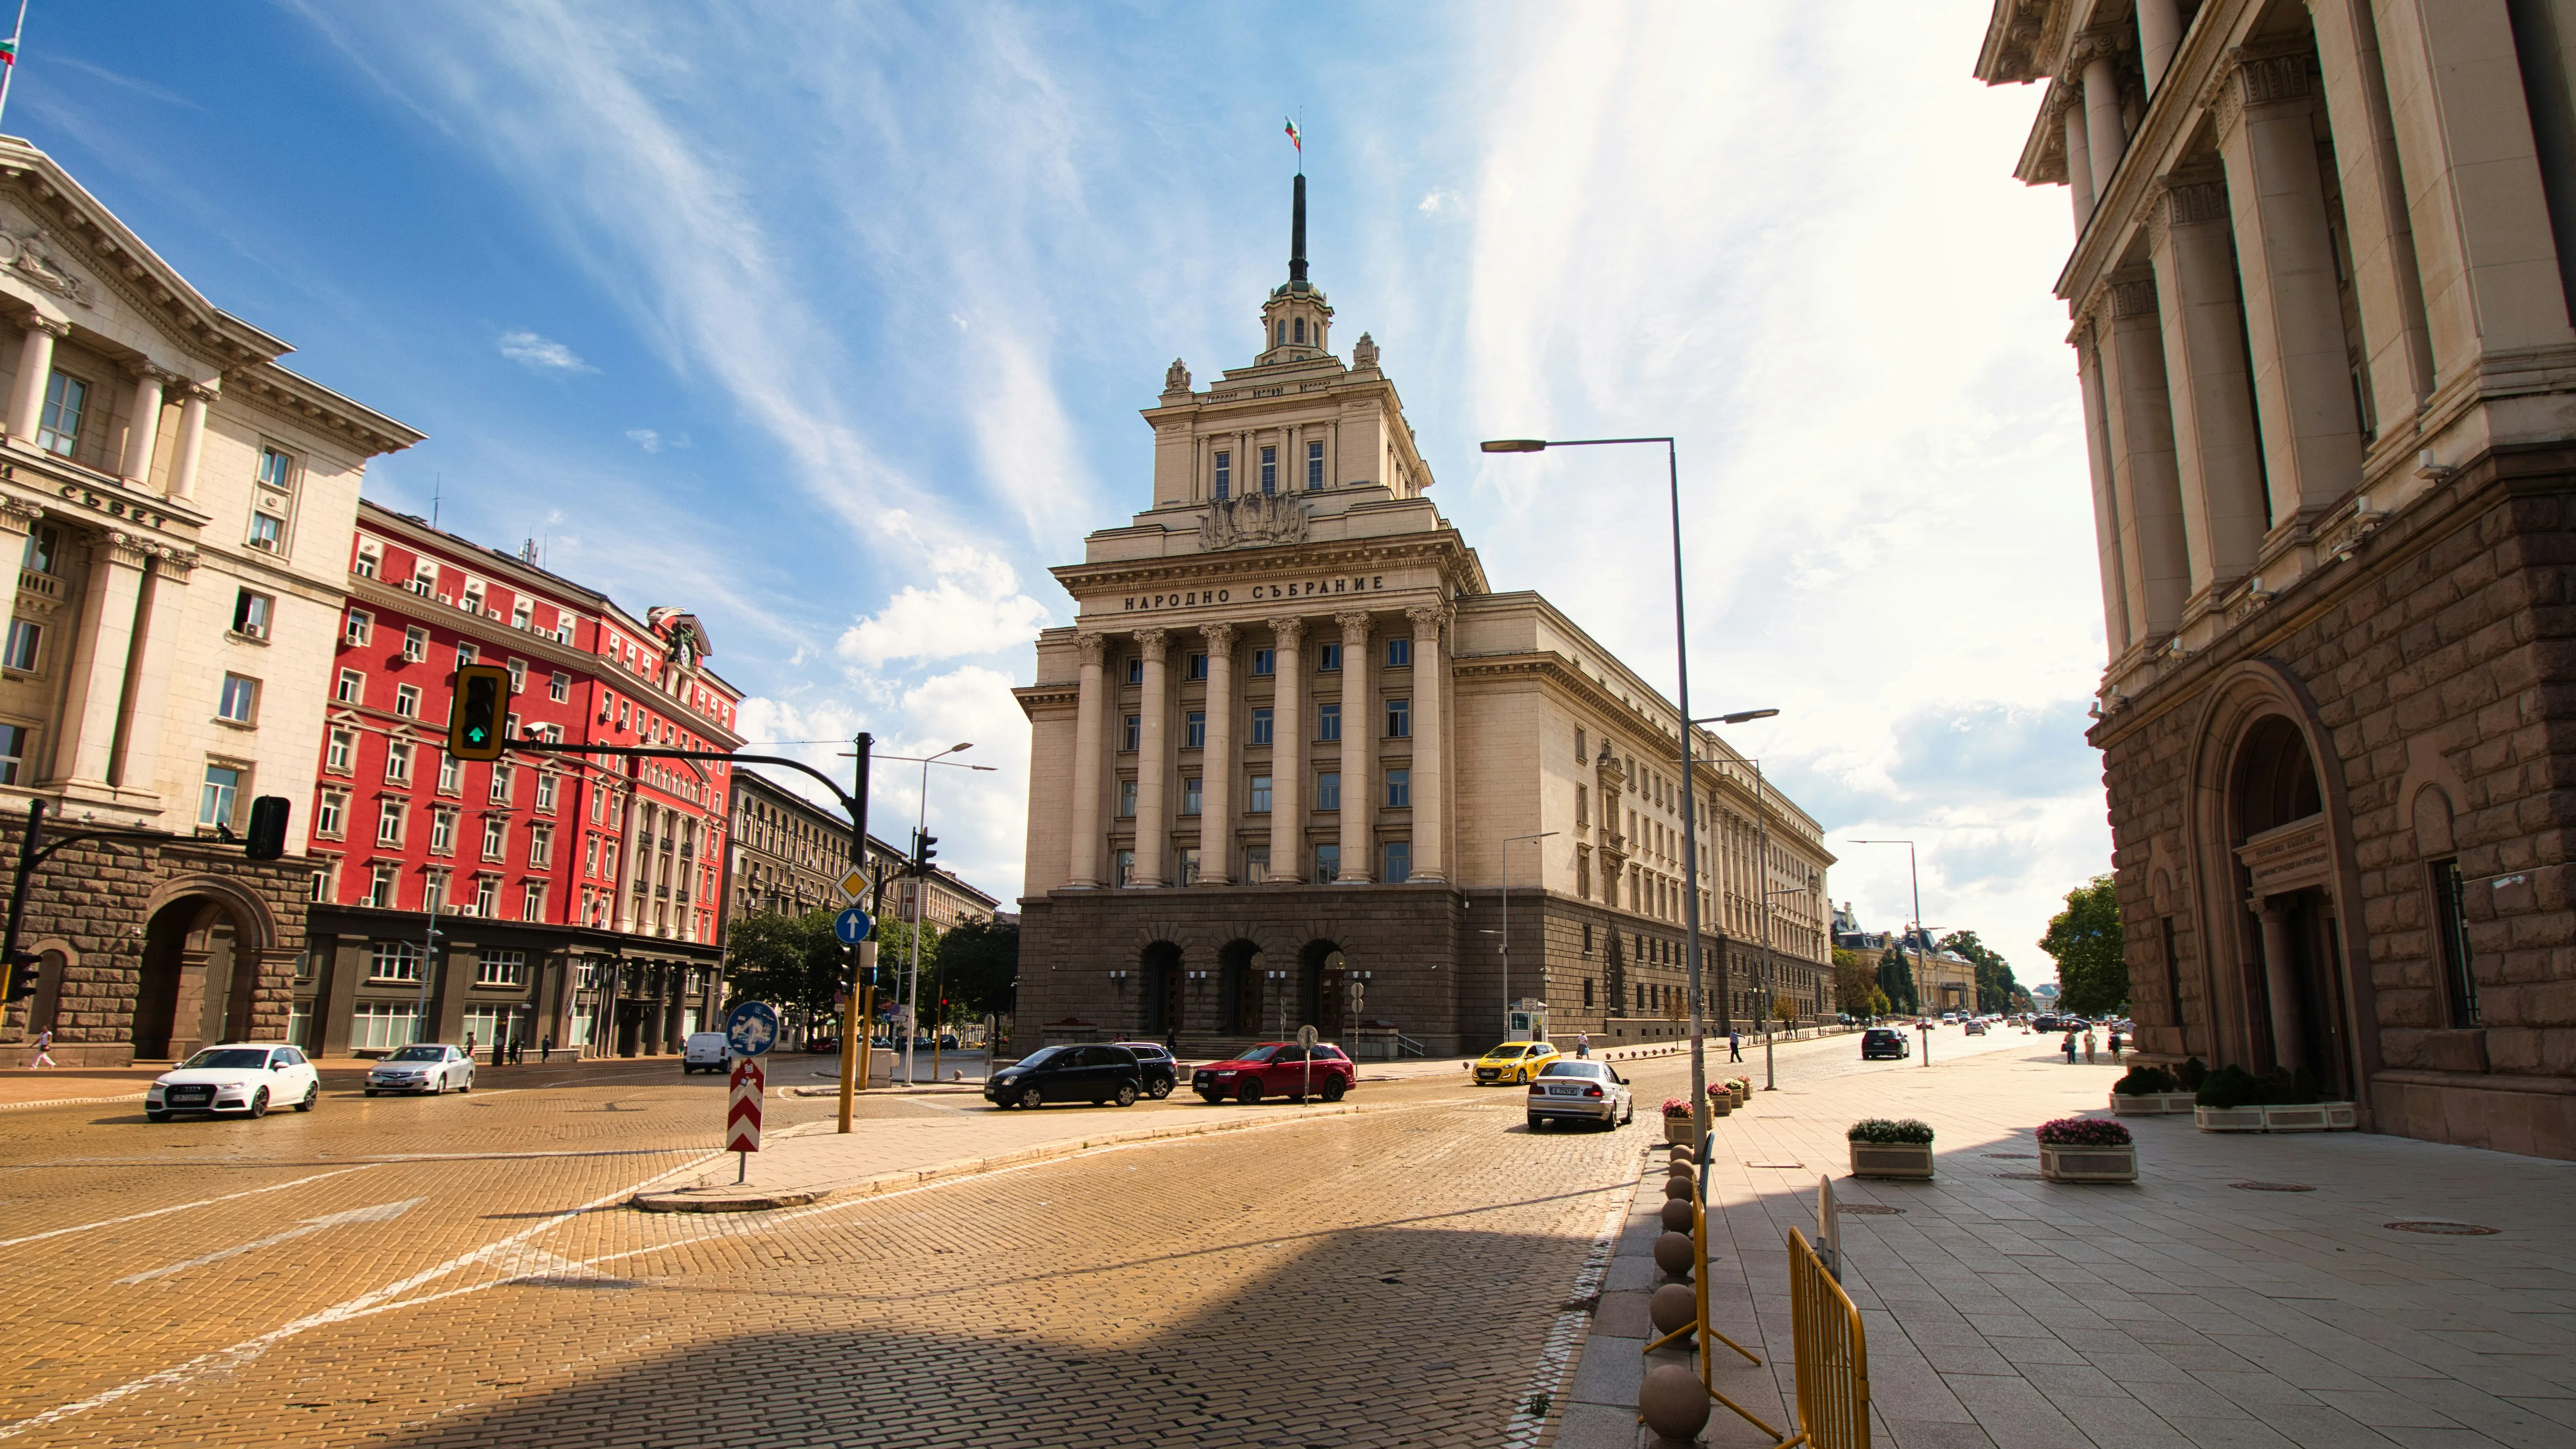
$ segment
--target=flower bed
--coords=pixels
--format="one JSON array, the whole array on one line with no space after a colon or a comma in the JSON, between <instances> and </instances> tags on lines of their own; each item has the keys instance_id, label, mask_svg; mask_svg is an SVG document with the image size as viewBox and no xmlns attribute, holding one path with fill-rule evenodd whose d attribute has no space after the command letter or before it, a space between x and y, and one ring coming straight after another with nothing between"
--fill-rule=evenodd
<instances>
[{"instance_id":1,"label":"flower bed","mask_svg":"<svg viewBox=\"0 0 2576 1449\"><path fill-rule=\"evenodd\" d=\"M2140 1065L2131 1068L2111 1090L2109 1104L2114 1113L2120 1115L2156 1115L2191 1111L2195 1105L2193 1092L2185 1088L2175 1074L2160 1066Z\"/></svg>"},{"instance_id":2,"label":"flower bed","mask_svg":"<svg viewBox=\"0 0 2576 1449\"><path fill-rule=\"evenodd\" d=\"M1934 1175L1933 1128L1918 1120L1867 1119L1853 1124L1847 1131L1851 1175L1858 1177L1929 1179Z\"/></svg>"},{"instance_id":3,"label":"flower bed","mask_svg":"<svg viewBox=\"0 0 2576 1449\"><path fill-rule=\"evenodd\" d=\"M1713 1116L1729 1116L1736 1105L1736 1098L1725 1083L1710 1083L1706 1090Z\"/></svg>"},{"instance_id":4,"label":"flower bed","mask_svg":"<svg viewBox=\"0 0 2576 1449\"><path fill-rule=\"evenodd\" d=\"M1692 1139L1693 1118L1689 1103L1685 1098L1669 1097L1661 1105L1668 1143L1689 1143Z\"/></svg>"},{"instance_id":5,"label":"flower bed","mask_svg":"<svg viewBox=\"0 0 2576 1449\"><path fill-rule=\"evenodd\" d=\"M2040 1124L2035 1134L2039 1142L2042 1178L2054 1182L2135 1182L2138 1176L2136 1150L2130 1130L2119 1122L2084 1118L2063 1118Z\"/></svg>"},{"instance_id":6,"label":"flower bed","mask_svg":"<svg viewBox=\"0 0 2576 1449\"><path fill-rule=\"evenodd\" d=\"M2349 1101L2323 1101L2305 1072L2276 1069L2259 1077L2231 1064L2210 1072L2195 1093L2195 1124L2203 1131L2275 1132L2356 1130L2358 1108Z\"/></svg>"}]
</instances>

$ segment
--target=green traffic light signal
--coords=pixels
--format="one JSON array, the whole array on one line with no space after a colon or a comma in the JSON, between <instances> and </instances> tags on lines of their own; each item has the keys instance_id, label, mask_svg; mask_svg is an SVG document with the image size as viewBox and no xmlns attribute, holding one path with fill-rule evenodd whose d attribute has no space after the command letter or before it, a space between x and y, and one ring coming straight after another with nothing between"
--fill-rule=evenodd
<instances>
[{"instance_id":1,"label":"green traffic light signal","mask_svg":"<svg viewBox=\"0 0 2576 1449\"><path fill-rule=\"evenodd\" d=\"M489 664L462 664L456 672L454 700L451 709L450 754L459 760L494 761L504 752L499 727L507 712L511 691L510 673L505 666Z\"/></svg>"}]
</instances>

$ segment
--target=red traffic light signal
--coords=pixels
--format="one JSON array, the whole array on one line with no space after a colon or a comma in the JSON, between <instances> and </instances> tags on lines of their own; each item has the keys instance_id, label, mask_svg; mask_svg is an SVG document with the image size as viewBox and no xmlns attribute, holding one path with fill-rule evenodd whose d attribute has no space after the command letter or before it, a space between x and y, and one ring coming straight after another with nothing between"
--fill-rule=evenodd
<instances>
[{"instance_id":1,"label":"red traffic light signal","mask_svg":"<svg viewBox=\"0 0 2576 1449\"><path fill-rule=\"evenodd\" d=\"M492 664L465 664L457 668L447 747L450 755L461 760L488 761L498 759L505 749L504 731L511 691L510 673L506 667Z\"/></svg>"}]
</instances>

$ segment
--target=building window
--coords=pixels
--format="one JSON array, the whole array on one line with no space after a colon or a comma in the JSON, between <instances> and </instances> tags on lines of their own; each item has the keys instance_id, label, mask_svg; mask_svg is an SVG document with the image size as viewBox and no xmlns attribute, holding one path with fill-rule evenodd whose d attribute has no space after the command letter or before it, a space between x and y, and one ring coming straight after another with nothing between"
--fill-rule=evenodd
<instances>
[{"instance_id":1,"label":"building window","mask_svg":"<svg viewBox=\"0 0 2576 1449\"><path fill-rule=\"evenodd\" d=\"M1144 662L1142 656L1132 656L1127 659L1126 682L1130 685L1141 685L1142 681Z\"/></svg>"},{"instance_id":2,"label":"building window","mask_svg":"<svg viewBox=\"0 0 2576 1449\"><path fill-rule=\"evenodd\" d=\"M487 950L481 952L478 958L475 984L479 986L525 986L527 982L527 953L522 950Z\"/></svg>"},{"instance_id":3,"label":"building window","mask_svg":"<svg viewBox=\"0 0 2576 1449\"><path fill-rule=\"evenodd\" d=\"M1319 706L1317 737L1318 742L1334 742L1341 740L1341 706L1337 703L1324 703Z\"/></svg>"},{"instance_id":4,"label":"building window","mask_svg":"<svg viewBox=\"0 0 2576 1449\"><path fill-rule=\"evenodd\" d=\"M1305 486L1308 491L1319 491L1325 487L1324 443L1310 440L1307 444Z\"/></svg>"},{"instance_id":5,"label":"building window","mask_svg":"<svg viewBox=\"0 0 2576 1449\"><path fill-rule=\"evenodd\" d=\"M1248 813L1266 814L1272 811L1273 777L1266 774L1257 774L1250 777Z\"/></svg>"},{"instance_id":6,"label":"building window","mask_svg":"<svg viewBox=\"0 0 2576 1449\"><path fill-rule=\"evenodd\" d=\"M311 873L308 903L327 904L333 900L337 867L335 862ZM299 956L298 967L301 979L309 979L312 970L311 961L312 953L308 951ZM290 1020L290 1040L300 1040ZM309 1011L300 1002L294 1009L298 1011Z\"/></svg>"},{"instance_id":7,"label":"building window","mask_svg":"<svg viewBox=\"0 0 2576 1449\"><path fill-rule=\"evenodd\" d=\"M270 596L242 588L237 595L232 627L234 632L249 638L264 639L269 637L274 601Z\"/></svg>"},{"instance_id":8,"label":"building window","mask_svg":"<svg viewBox=\"0 0 2576 1449\"><path fill-rule=\"evenodd\" d=\"M1578 852L1576 863L1577 897L1589 899L1591 886L1591 863L1588 852ZM1588 950L1588 938L1590 927L1585 926Z\"/></svg>"},{"instance_id":9,"label":"building window","mask_svg":"<svg viewBox=\"0 0 2576 1449\"><path fill-rule=\"evenodd\" d=\"M498 879L490 876L477 877L475 898L469 913L478 917L491 918L497 917L498 898L500 883Z\"/></svg>"},{"instance_id":10,"label":"building window","mask_svg":"<svg viewBox=\"0 0 2576 1449\"><path fill-rule=\"evenodd\" d=\"M1124 717L1121 750L1127 752L1135 752L1140 748L1141 716L1132 714Z\"/></svg>"},{"instance_id":11,"label":"building window","mask_svg":"<svg viewBox=\"0 0 2576 1449\"><path fill-rule=\"evenodd\" d=\"M1251 666L1251 674L1256 677L1272 676L1275 672L1274 651L1267 648L1257 648L1252 651Z\"/></svg>"},{"instance_id":12,"label":"building window","mask_svg":"<svg viewBox=\"0 0 2576 1449\"><path fill-rule=\"evenodd\" d=\"M477 645L469 641L460 641L456 648L456 663L460 667L479 663L479 650Z\"/></svg>"},{"instance_id":13,"label":"building window","mask_svg":"<svg viewBox=\"0 0 2576 1449\"><path fill-rule=\"evenodd\" d=\"M33 673L39 665L42 626L25 619L13 619L8 630L4 655L0 653L0 665L19 672Z\"/></svg>"},{"instance_id":14,"label":"building window","mask_svg":"<svg viewBox=\"0 0 2576 1449\"><path fill-rule=\"evenodd\" d=\"M386 1050L412 1044L418 1038L419 1008L417 1002L363 1002L353 1007L350 1047L354 1050Z\"/></svg>"},{"instance_id":15,"label":"building window","mask_svg":"<svg viewBox=\"0 0 2576 1449\"><path fill-rule=\"evenodd\" d=\"M377 839L380 844L398 846L402 843L405 808L404 802L397 800L386 800L379 803L379 826Z\"/></svg>"},{"instance_id":16,"label":"building window","mask_svg":"<svg viewBox=\"0 0 2576 1449\"><path fill-rule=\"evenodd\" d=\"M1195 776L1183 778L1182 789L1181 815L1196 816L1203 814L1203 778Z\"/></svg>"},{"instance_id":17,"label":"building window","mask_svg":"<svg viewBox=\"0 0 2576 1449\"><path fill-rule=\"evenodd\" d=\"M398 866L389 862L379 862L372 865L370 886L364 904L371 907L385 909L393 908Z\"/></svg>"},{"instance_id":18,"label":"building window","mask_svg":"<svg viewBox=\"0 0 2576 1449\"><path fill-rule=\"evenodd\" d=\"M1409 879L1410 861L1410 847L1408 841L1390 841L1383 846L1384 882L1391 884L1402 884Z\"/></svg>"},{"instance_id":19,"label":"building window","mask_svg":"<svg viewBox=\"0 0 2576 1449\"><path fill-rule=\"evenodd\" d=\"M425 661L428 656L429 636L427 629L417 626L406 627L403 659L410 661Z\"/></svg>"},{"instance_id":20,"label":"building window","mask_svg":"<svg viewBox=\"0 0 2576 1449\"><path fill-rule=\"evenodd\" d=\"M486 817L482 846L482 857L489 862L503 859L506 849L507 821L500 817Z\"/></svg>"},{"instance_id":21,"label":"building window","mask_svg":"<svg viewBox=\"0 0 2576 1449\"><path fill-rule=\"evenodd\" d=\"M230 766L210 765L206 769L202 786L200 815L198 823L202 826L231 825L234 819L244 771Z\"/></svg>"},{"instance_id":22,"label":"building window","mask_svg":"<svg viewBox=\"0 0 2576 1449\"><path fill-rule=\"evenodd\" d=\"M528 865L533 869L542 869L550 867L551 857L552 828L544 826L532 826L529 833Z\"/></svg>"},{"instance_id":23,"label":"building window","mask_svg":"<svg viewBox=\"0 0 2576 1449\"><path fill-rule=\"evenodd\" d=\"M1207 717L1204 711L1191 711L1185 713L1185 731L1184 748L1202 750L1205 746L1206 724Z\"/></svg>"},{"instance_id":24,"label":"building window","mask_svg":"<svg viewBox=\"0 0 2576 1449\"><path fill-rule=\"evenodd\" d=\"M1594 949L1593 925L1587 922L1581 926L1581 951L1586 958L1590 957Z\"/></svg>"},{"instance_id":25,"label":"building window","mask_svg":"<svg viewBox=\"0 0 2576 1449\"><path fill-rule=\"evenodd\" d=\"M258 682L248 677L227 673L223 678L219 693L217 717L228 722L247 725L255 723Z\"/></svg>"},{"instance_id":26,"label":"building window","mask_svg":"<svg viewBox=\"0 0 2576 1449\"><path fill-rule=\"evenodd\" d=\"M1340 809L1341 776L1339 772L1320 772L1317 778L1316 809L1320 811Z\"/></svg>"},{"instance_id":27,"label":"building window","mask_svg":"<svg viewBox=\"0 0 2576 1449\"><path fill-rule=\"evenodd\" d=\"M1231 466L1231 455L1229 451L1218 451L1214 458L1214 476L1215 498L1220 501L1230 500L1232 479Z\"/></svg>"},{"instance_id":28,"label":"building window","mask_svg":"<svg viewBox=\"0 0 2576 1449\"><path fill-rule=\"evenodd\" d=\"M1590 1008L1594 1002L1594 981L1590 978L1584 978L1581 984L1582 988L1582 1005L1586 1008Z\"/></svg>"},{"instance_id":29,"label":"building window","mask_svg":"<svg viewBox=\"0 0 2576 1449\"><path fill-rule=\"evenodd\" d=\"M514 770L512 766L496 762L492 765L489 798L492 803L507 804L511 802L514 782Z\"/></svg>"},{"instance_id":30,"label":"building window","mask_svg":"<svg viewBox=\"0 0 2576 1449\"><path fill-rule=\"evenodd\" d=\"M345 792L327 790L320 792L315 819L315 834L330 838L340 838L344 835L347 797Z\"/></svg>"},{"instance_id":31,"label":"building window","mask_svg":"<svg viewBox=\"0 0 2576 1449\"><path fill-rule=\"evenodd\" d=\"M58 530L50 525L38 524L30 529L22 553L22 568L48 574L54 573L52 565L59 550L60 538Z\"/></svg>"},{"instance_id":32,"label":"building window","mask_svg":"<svg viewBox=\"0 0 2576 1449\"><path fill-rule=\"evenodd\" d=\"M1394 768L1387 770L1386 783L1386 806L1390 809L1409 808L1410 802L1409 779L1409 769Z\"/></svg>"},{"instance_id":33,"label":"building window","mask_svg":"<svg viewBox=\"0 0 2576 1449\"><path fill-rule=\"evenodd\" d=\"M2452 857L2432 864L2437 932L2444 974L2448 1026L2465 1029L2482 1025L2465 909L2465 882L2457 860Z\"/></svg>"},{"instance_id":34,"label":"building window","mask_svg":"<svg viewBox=\"0 0 2576 1449\"><path fill-rule=\"evenodd\" d=\"M555 810L560 776L552 772L540 773L537 781L534 805L537 811L550 813Z\"/></svg>"},{"instance_id":35,"label":"building window","mask_svg":"<svg viewBox=\"0 0 2576 1449\"><path fill-rule=\"evenodd\" d=\"M1395 637L1388 640L1386 646L1386 666L1392 668L1409 666L1412 662L1411 647L1411 639L1404 637Z\"/></svg>"},{"instance_id":36,"label":"building window","mask_svg":"<svg viewBox=\"0 0 2576 1449\"><path fill-rule=\"evenodd\" d=\"M0 724L0 784L16 785L22 783L25 760L30 752L31 731L23 726Z\"/></svg>"},{"instance_id":37,"label":"building window","mask_svg":"<svg viewBox=\"0 0 2576 1449\"><path fill-rule=\"evenodd\" d=\"M1589 826L1588 804L1588 786L1577 785L1575 808L1575 822L1578 827Z\"/></svg>"},{"instance_id":38,"label":"building window","mask_svg":"<svg viewBox=\"0 0 2576 1449\"><path fill-rule=\"evenodd\" d=\"M373 540L361 540L358 546L353 571L360 578L377 579L380 571L381 547Z\"/></svg>"},{"instance_id":39,"label":"building window","mask_svg":"<svg viewBox=\"0 0 2576 1449\"><path fill-rule=\"evenodd\" d=\"M457 812L444 808L433 809L431 832L428 843L429 854L437 855L452 854Z\"/></svg>"},{"instance_id":40,"label":"building window","mask_svg":"<svg viewBox=\"0 0 2576 1449\"><path fill-rule=\"evenodd\" d=\"M554 672L551 676L549 684L549 699L555 702L568 702L571 681L570 676L562 672Z\"/></svg>"},{"instance_id":41,"label":"building window","mask_svg":"<svg viewBox=\"0 0 2576 1449\"><path fill-rule=\"evenodd\" d=\"M354 759L355 739L353 731L334 729L329 734L326 752L326 770L337 773L348 773L353 769Z\"/></svg>"},{"instance_id":42,"label":"building window","mask_svg":"<svg viewBox=\"0 0 2576 1449\"><path fill-rule=\"evenodd\" d=\"M1407 738L1410 734L1410 716L1409 699L1390 699L1386 701L1385 724L1386 738Z\"/></svg>"},{"instance_id":43,"label":"building window","mask_svg":"<svg viewBox=\"0 0 2576 1449\"><path fill-rule=\"evenodd\" d=\"M293 477L293 460L291 455L277 448L263 446L261 453L256 480L260 486L284 492L291 489Z\"/></svg>"},{"instance_id":44,"label":"building window","mask_svg":"<svg viewBox=\"0 0 2576 1449\"><path fill-rule=\"evenodd\" d=\"M1135 855L1133 849L1121 849L1113 853L1113 886L1120 888L1129 887L1133 883Z\"/></svg>"},{"instance_id":45,"label":"building window","mask_svg":"<svg viewBox=\"0 0 2576 1449\"><path fill-rule=\"evenodd\" d=\"M408 783L411 777L413 746L409 741L391 741L387 748L385 778L392 783Z\"/></svg>"},{"instance_id":46,"label":"building window","mask_svg":"<svg viewBox=\"0 0 2576 1449\"><path fill-rule=\"evenodd\" d=\"M1177 883L1184 886L1196 884L1200 873L1200 852L1195 848L1184 848L1178 852L1178 862L1179 870Z\"/></svg>"},{"instance_id":47,"label":"building window","mask_svg":"<svg viewBox=\"0 0 2576 1449\"><path fill-rule=\"evenodd\" d=\"M547 884L543 882L528 882L523 889L522 919L531 922L542 922L545 918L545 907L547 892Z\"/></svg>"},{"instance_id":48,"label":"building window","mask_svg":"<svg viewBox=\"0 0 2576 1449\"><path fill-rule=\"evenodd\" d=\"M337 702L352 704L363 704L364 676L360 671L343 669L339 671L334 696Z\"/></svg>"},{"instance_id":49,"label":"building window","mask_svg":"<svg viewBox=\"0 0 2576 1449\"><path fill-rule=\"evenodd\" d=\"M1331 884L1338 877L1340 866L1340 849L1338 844L1318 844L1314 850L1315 867L1313 881L1317 884Z\"/></svg>"},{"instance_id":50,"label":"building window","mask_svg":"<svg viewBox=\"0 0 2576 1449\"><path fill-rule=\"evenodd\" d=\"M1137 795L1137 781L1130 779L1121 779L1118 784L1118 808L1117 813L1120 818L1132 818L1136 815Z\"/></svg>"},{"instance_id":51,"label":"building window","mask_svg":"<svg viewBox=\"0 0 2576 1449\"><path fill-rule=\"evenodd\" d=\"M1272 497L1277 491L1277 448L1273 446L1262 446L1259 450L1259 482L1261 494Z\"/></svg>"},{"instance_id":52,"label":"building window","mask_svg":"<svg viewBox=\"0 0 2576 1449\"><path fill-rule=\"evenodd\" d=\"M48 380L36 441L40 448L68 458L74 452L85 410L88 384L57 370Z\"/></svg>"},{"instance_id":53,"label":"building window","mask_svg":"<svg viewBox=\"0 0 2576 1449\"><path fill-rule=\"evenodd\" d=\"M1204 653L1193 653L1187 655L1185 661L1185 678L1190 681L1205 681L1208 677L1208 656Z\"/></svg>"},{"instance_id":54,"label":"building window","mask_svg":"<svg viewBox=\"0 0 2576 1449\"><path fill-rule=\"evenodd\" d=\"M418 685L398 685L394 711L399 715L410 718L419 718L422 693Z\"/></svg>"},{"instance_id":55,"label":"building window","mask_svg":"<svg viewBox=\"0 0 2576 1449\"><path fill-rule=\"evenodd\" d=\"M443 794L461 794L465 761L451 755L441 755L436 789Z\"/></svg>"},{"instance_id":56,"label":"building window","mask_svg":"<svg viewBox=\"0 0 2576 1449\"><path fill-rule=\"evenodd\" d=\"M283 520L260 506L252 513L246 541L247 546L270 552L278 552L282 547Z\"/></svg>"},{"instance_id":57,"label":"building window","mask_svg":"<svg viewBox=\"0 0 2576 1449\"><path fill-rule=\"evenodd\" d=\"M1246 881L1257 885L1269 879L1271 858L1269 849L1264 845L1246 849Z\"/></svg>"},{"instance_id":58,"label":"building window","mask_svg":"<svg viewBox=\"0 0 2576 1449\"><path fill-rule=\"evenodd\" d=\"M1337 643L1324 643L1318 647L1318 672L1338 672L1341 668L1342 646Z\"/></svg>"},{"instance_id":59,"label":"building window","mask_svg":"<svg viewBox=\"0 0 2576 1449\"><path fill-rule=\"evenodd\" d=\"M1254 745L1268 745L1273 743L1273 711L1267 706L1251 710L1251 724L1250 743Z\"/></svg>"}]
</instances>

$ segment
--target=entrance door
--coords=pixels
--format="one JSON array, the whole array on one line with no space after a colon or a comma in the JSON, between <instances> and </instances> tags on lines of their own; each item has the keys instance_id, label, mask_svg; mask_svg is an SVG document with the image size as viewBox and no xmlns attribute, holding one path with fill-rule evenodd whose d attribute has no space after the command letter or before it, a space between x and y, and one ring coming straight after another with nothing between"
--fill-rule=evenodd
<instances>
[{"instance_id":1,"label":"entrance door","mask_svg":"<svg viewBox=\"0 0 2576 1449\"><path fill-rule=\"evenodd\" d=\"M2301 994L2300 1015L2305 1043L2304 1064L2323 1094L2340 1100L2351 1096L2347 1076L2339 942L2330 897L2321 889L2298 892L2290 931L2297 955L2296 974Z\"/></svg>"}]
</instances>

